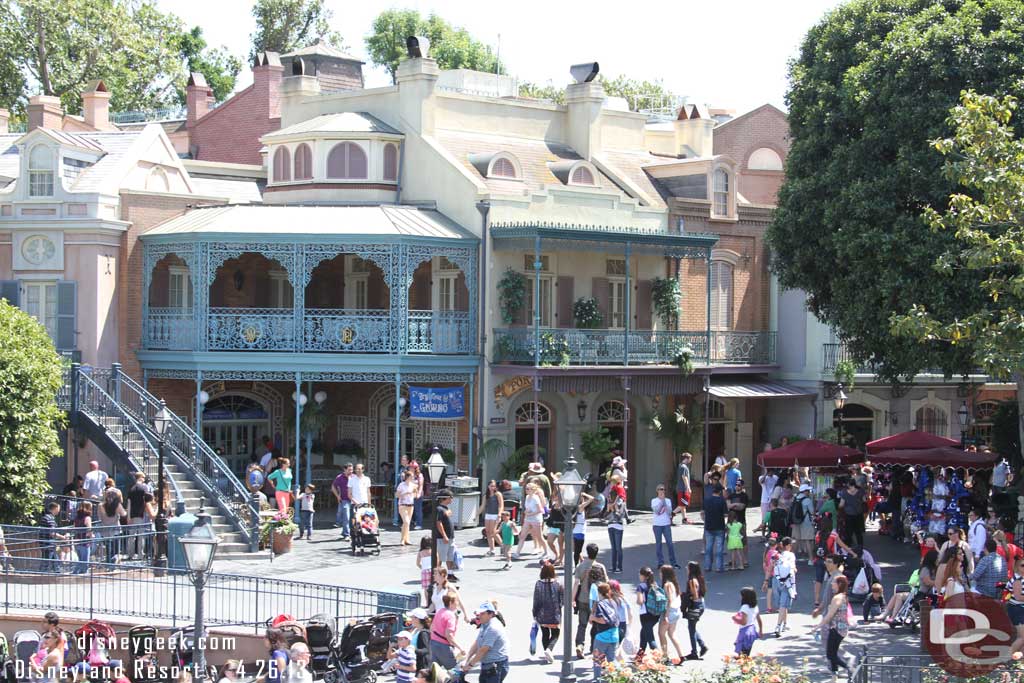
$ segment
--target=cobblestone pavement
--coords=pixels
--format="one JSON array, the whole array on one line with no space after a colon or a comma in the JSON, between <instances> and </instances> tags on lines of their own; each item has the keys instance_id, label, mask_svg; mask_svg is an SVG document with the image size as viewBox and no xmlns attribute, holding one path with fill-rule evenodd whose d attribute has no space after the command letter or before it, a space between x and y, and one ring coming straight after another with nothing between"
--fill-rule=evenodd
<instances>
[{"instance_id":1,"label":"cobblestone pavement","mask_svg":"<svg viewBox=\"0 0 1024 683\"><path fill-rule=\"evenodd\" d=\"M420 576L415 565L417 546L401 547L397 531L383 530L381 556L353 557L349 545L341 543L339 530L325 526L316 530L313 541L295 540L292 552L272 560L217 562L215 571L266 575L325 584L372 587L382 590L417 591ZM505 572L500 561L485 556L486 547L479 543L480 529L458 530L456 539L466 558L466 568L459 573L462 599L470 610L485 599L495 599L508 622L513 666L509 682L526 681L526 675L557 679L561 663L561 643L557 648L555 664L549 665L528 654L533 585L538 577L539 555L526 555ZM760 556L763 548L757 540L752 541L751 569L709 575L706 611L697 628L711 649L702 662L687 661L673 672L673 680L687 680L690 674L720 666L723 654L732 654L736 628L730 616L738 610L740 587L761 585ZM813 640L812 620L809 615L813 602L813 570L802 561L798 578L799 594L789 619L791 628L782 638L766 638L755 644L754 652L779 657L786 665L805 670L812 680L828 680L822 646ZM650 516L640 514L624 533L625 571L618 577L630 596L640 567L656 563ZM916 566L919 556L915 547L896 543L869 530L867 545L882 568L887 596L896 582L904 582ZM855 626L843 647L854 654L866 646L887 654L916 654L917 640L905 630L891 630L882 623ZM673 527L677 558L683 566L691 559L702 560L702 527L698 524ZM608 538L604 527L596 524L588 528L588 541L595 541L602 547L601 561L607 561ZM584 681L590 677L590 658L576 662L577 672ZM457 639L468 648L473 629L462 624ZM689 650L685 623L681 623L677 636L685 652ZM766 633L773 632L775 615L762 615ZM414 544L426 532L413 532ZM750 529L758 524L751 513Z\"/></svg>"}]
</instances>

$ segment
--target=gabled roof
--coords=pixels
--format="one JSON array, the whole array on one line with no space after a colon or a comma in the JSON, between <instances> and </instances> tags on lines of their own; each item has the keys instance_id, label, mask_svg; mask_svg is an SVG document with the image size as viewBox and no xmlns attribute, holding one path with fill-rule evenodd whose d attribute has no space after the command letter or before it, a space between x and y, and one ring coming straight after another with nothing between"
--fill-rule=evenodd
<instances>
[{"instance_id":1,"label":"gabled roof","mask_svg":"<svg viewBox=\"0 0 1024 683\"><path fill-rule=\"evenodd\" d=\"M716 126L716 130L735 124L736 122L752 116L764 111L773 112L788 120L788 116L784 111L769 103L762 105L720 124Z\"/></svg>"},{"instance_id":2,"label":"gabled roof","mask_svg":"<svg viewBox=\"0 0 1024 683\"><path fill-rule=\"evenodd\" d=\"M332 133L381 133L395 135L403 135L400 131L385 123L371 114L364 112L346 112L333 114L324 114L273 132L263 136L262 140L272 139L301 134Z\"/></svg>"},{"instance_id":3,"label":"gabled roof","mask_svg":"<svg viewBox=\"0 0 1024 683\"><path fill-rule=\"evenodd\" d=\"M18 149L14 144L22 135L16 133L14 134L4 134L0 135L0 179L14 179L19 175L20 167L20 155Z\"/></svg>"},{"instance_id":4,"label":"gabled roof","mask_svg":"<svg viewBox=\"0 0 1024 683\"><path fill-rule=\"evenodd\" d=\"M46 128L37 128L27 133L23 137L27 137L35 133L46 135L62 145L76 147L94 152L104 152L103 147L98 144L92 139L88 133L79 133L65 132L61 130Z\"/></svg>"},{"instance_id":5,"label":"gabled roof","mask_svg":"<svg viewBox=\"0 0 1024 683\"><path fill-rule=\"evenodd\" d=\"M346 52L327 44L321 40L315 44L300 48L281 55L280 58L283 59L294 57L308 57L319 56L337 59L357 62L361 64L366 62Z\"/></svg>"},{"instance_id":6,"label":"gabled roof","mask_svg":"<svg viewBox=\"0 0 1024 683\"><path fill-rule=\"evenodd\" d=\"M650 175L644 170L645 166L665 160L646 152L634 152L622 150L606 150L599 154L595 160L598 164L607 166L609 171L619 175L633 186L628 190L631 195L638 195L645 205L663 209L666 205L664 199L664 191Z\"/></svg>"}]
</instances>

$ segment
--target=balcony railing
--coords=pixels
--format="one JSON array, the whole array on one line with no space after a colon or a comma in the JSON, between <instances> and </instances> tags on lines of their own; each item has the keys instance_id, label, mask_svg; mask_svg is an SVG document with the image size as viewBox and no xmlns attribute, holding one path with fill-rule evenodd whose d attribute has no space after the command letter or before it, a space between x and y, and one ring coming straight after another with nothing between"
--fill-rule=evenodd
<instances>
[{"instance_id":1,"label":"balcony railing","mask_svg":"<svg viewBox=\"0 0 1024 683\"><path fill-rule=\"evenodd\" d=\"M210 308L205 324L194 315L193 308L150 308L145 323L144 348L149 350L272 351L348 353L399 353L472 354L476 347L471 312L414 310L400 320L387 309L306 309L301 312L301 328L297 332L295 312L290 308ZM398 348L402 339L406 347Z\"/></svg>"},{"instance_id":2,"label":"balcony railing","mask_svg":"<svg viewBox=\"0 0 1024 683\"><path fill-rule=\"evenodd\" d=\"M855 368L855 373L859 375L876 375L878 370L876 365L872 360L865 363L857 363L843 343L824 343L823 348L823 375L833 375L838 363L846 361L854 362ZM945 377L946 373L940 368L925 368L917 372L918 376L925 375L930 376ZM980 366L969 370L969 376L985 376L985 372ZM950 379L959 381L962 375L953 374Z\"/></svg>"},{"instance_id":3,"label":"balcony railing","mask_svg":"<svg viewBox=\"0 0 1024 683\"><path fill-rule=\"evenodd\" d=\"M627 333L620 330L600 330L540 328L540 364L545 365L571 365L674 364L681 351L687 347L691 350L693 363L742 364L758 365L776 363L775 332L712 331L709 341L708 332L640 330ZM494 329L494 362L532 365L536 357L535 333L533 328Z\"/></svg>"}]
</instances>

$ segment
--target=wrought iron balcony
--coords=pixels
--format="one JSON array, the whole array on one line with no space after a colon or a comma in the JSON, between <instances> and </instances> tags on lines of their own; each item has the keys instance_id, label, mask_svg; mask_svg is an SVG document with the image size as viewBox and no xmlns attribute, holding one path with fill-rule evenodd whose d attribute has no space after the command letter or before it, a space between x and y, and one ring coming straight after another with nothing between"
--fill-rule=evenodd
<instances>
[{"instance_id":1,"label":"wrought iron balcony","mask_svg":"<svg viewBox=\"0 0 1024 683\"><path fill-rule=\"evenodd\" d=\"M190 308L150 308L145 321L143 347L148 350L213 351L261 351L361 353L471 354L475 352L475 334L470 311L408 310L408 316L393 315L389 309L304 309L297 314L292 308L210 308L205 321L199 319Z\"/></svg>"},{"instance_id":2,"label":"wrought iron balcony","mask_svg":"<svg viewBox=\"0 0 1024 683\"><path fill-rule=\"evenodd\" d=\"M692 362L696 364L774 364L776 359L775 332L713 331L709 339L707 332L641 330L631 331L552 328L541 328L539 354L541 365L570 365L674 364L683 348L690 348ZM494 329L494 362L533 365L536 359L535 330L527 327Z\"/></svg>"},{"instance_id":3,"label":"wrought iron balcony","mask_svg":"<svg viewBox=\"0 0 1024 683\"><path fill-rule=\"evenodd\" d=\"M822 374L830 376L834 374L836 367L840 362L849 361L854 362L856 375L876 375L878 371L876 363L870 360L865 363L857 363L843 343L824 343L823 348L823 365ZM923 368L916 374L920 376L946 377L946 372L940 368ZM988 377L981 367L974 367L968 371L967 376L976 377ZM960 374L951 374L948 379L959 380L966 375Z\"/></svg>"}]
</instances>

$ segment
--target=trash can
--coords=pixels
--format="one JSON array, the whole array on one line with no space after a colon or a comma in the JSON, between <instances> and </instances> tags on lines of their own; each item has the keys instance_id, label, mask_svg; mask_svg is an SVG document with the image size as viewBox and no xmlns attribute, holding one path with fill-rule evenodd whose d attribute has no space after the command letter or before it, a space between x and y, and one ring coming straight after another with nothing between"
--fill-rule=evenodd
<instances>
[{"instance_id":1,"label":"trash can","mask_svg":"<svg viewBox=\"0 0 1024 683\"><path fill-rule=\"evenodd\" d=\"M186 513L172 518L168 521L167 542L167 567L173 569L187 569L187 565L184 552L180 545L178 539L189 532L197 522L197 517L190 513Z\"/></svg>"}]
</instances>

